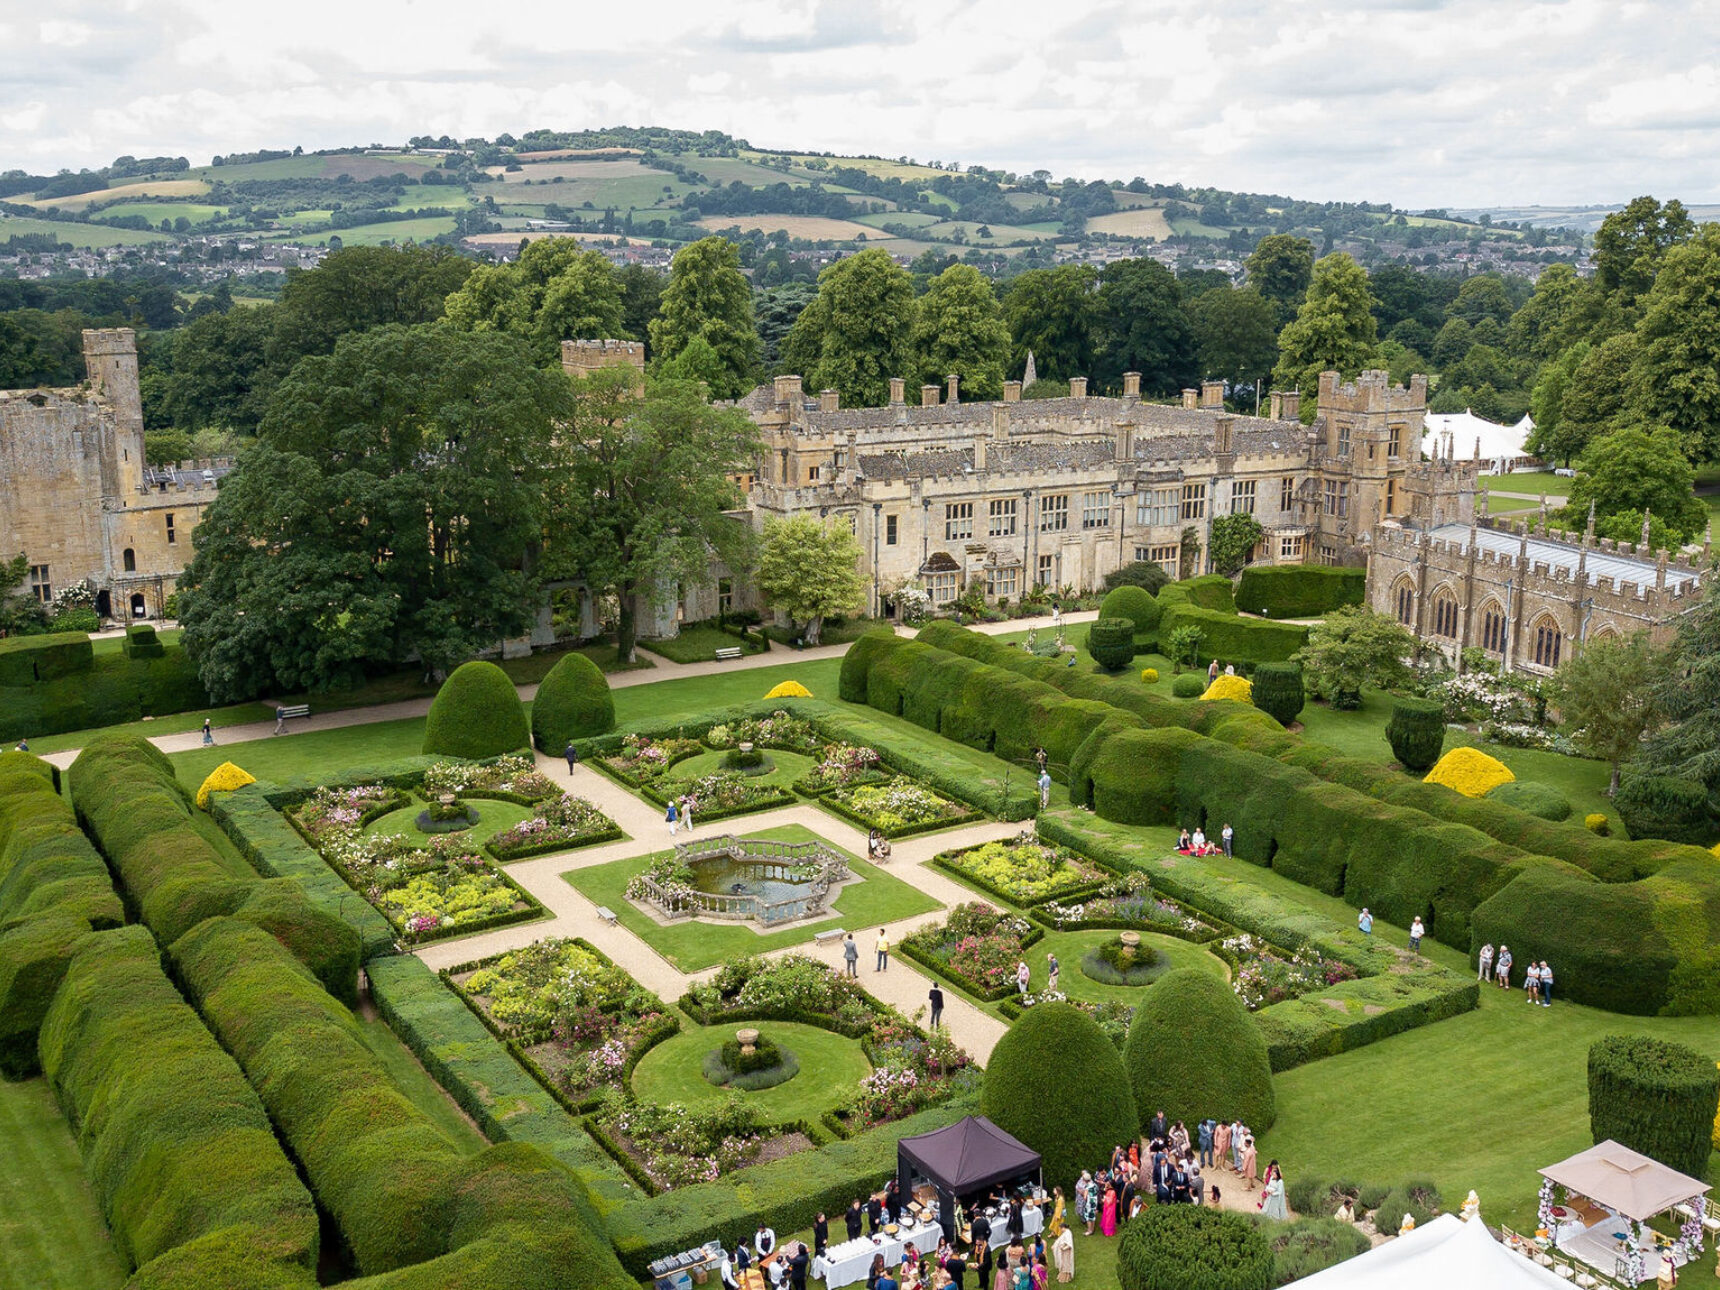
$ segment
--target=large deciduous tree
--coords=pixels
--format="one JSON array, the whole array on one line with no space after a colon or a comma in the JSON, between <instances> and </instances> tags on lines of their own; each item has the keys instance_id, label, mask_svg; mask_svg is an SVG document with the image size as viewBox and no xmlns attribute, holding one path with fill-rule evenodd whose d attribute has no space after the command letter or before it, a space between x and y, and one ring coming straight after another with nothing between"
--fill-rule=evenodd
<instances>
[{"instance_id":1,"label":"large deciduous tree","mask_svg":"<svg viewBox=\"0 0 1720 1290\"><path fill-rule=\"evenodd\" d=\"M1185 307L1181 285L1170 270L1152 259L1138 258L1114 262L1101 271L1098 298L1103 333L1096 372L1104 382L1115 385L1123 372L1139 371L1144 393L1169 394L1196 383L1200 372L1194 330Z\"/></svg>"},{"instance_id":2,"label":"large deciduous tree","mask_svg":"<svg viewBox=\"0 0 1720 1290\"><path fill-rule=\"evenodd\" d=\"M990 283L973 265L951 265L936 276L918 303L913 339L921 382L936 383L951 374L958 375L961 392L982 401L1001 398L1006 363L1010 357L1010 334Z\"/></svg>"},{"instance_id":3,"label":"large deciduous tree","mask_svg":"<svg viewBox=\"0 0 1720 1290\"><path fill-rule=\"evenodd\" d=\"M291 364L275 343L280 309L267 305L208 314L186 325L174 335L162 401L167 422L185 432L214 426L254 433L261 422L274 389Z\"/></svg>"},{"instance_id":4,"label":"large deciduous tree","mask_svg":"<svg viewBox=\"0 0 1720 1290\"><path fill-rule=\"evenodd\" d=\"M845 405L874 406L885 403L891 377L908 377L913 367L912 337L916 310L911 277L883 248L870 248L841 260L820 272L818 297L801 312L783 344L783 367L800 372L812 390L835 389Z\"/></svg>"},{"instance_id":5,"label":"large deciduous tree","mask_svg":"<svg viewBox=\"0 0 1720 1290\"><path fill-rule=\"evenodd\" d=\"M768 602L802 627L803 640L812 645L819 644L824 618L855 613L864 606L866 581L859 571L861 548L845 523L822 523L811 516L801 515L784 520L774 518L766 522L757 570L757 586Z\"/></svg>"},{"instance_id":6,"label":"large deciduous tree","mask_svg":"<svg viewBox=\"0 0 1720 1290\"><path fill-rule=\"evenodd\" d=\"M1720 814L1720 578L1709 572L1700 605L1680 619L1677 638L1667 668L1661 673L1657 699L1666 724L1648 739L1641 756L1644 772L1701 782L1707 788L1714 813Z\"/></svg>"},{"instance_id":7,"label":"large deciduous tree","mask_svg":"<svg viewBox=\"0 0 1720 1290\"><path fill-rule=\"evenodd\" d=\"M1306 298L1296 316L1283 330L1279 338L1280 357L1272 381L1280 389L1298 389L1308 394L1316 390L1321 371L1334 370L1350 379L1378 359L1376 327L1366 273L1347 254L1337 253L1322 258L1315 266ZM1307 398L1302 407L1304 421L1313 419L1316 400Z\"/></svg>"},{"instance_id":8,"label":"large deciduous tree","mask_svg":"<svg viewBox=\"0 0 1720 1290\"><path fill-rule=\"evenodd\" d=\"M549 536L542 567L548 577L581 577L594 592L612 592L618 600L617 651L623 661L633 660L640 597L673 597L675 582L705 579L714 553L737 572L749 563L751 531L731 513L745 502L731 475L755 466L761 445L756 425L741 412L710 407L696 382L653 377L641 390L636 371L611 367L571 381L572 411L558 437L559 450L551 470Z\"/></svg>"},{"instance_id":9,"label":"large deciduous tree","mask_svg":"<svg viewBox=\"0 0 1720 1290\"><path fill-rule=\"evenodd\" d=\"M1292 318L1300 307L1311 285L1315 262L1314 246L1305 239L1288 234L1272 234L1261 239L1245 263L1248 284L1273 303L1280 325Z\"/></svg>"},{"instance_id":10,"label":"large deciduous tree","mask_svg":"<svg viewBox=\"0 0 1720 1290\"><path fill-rule=\"evenodd\" d=\"M341 335L385 325L416 325L441 319L447 297L462 286L475 267L474 262L448 246L352 247L333 252L311 271L289 271L282 294L275 337L284 369L303 355L329 353Z\"/></svg>"},{"instance_id":11,"label":"large deciduous tree","mask_svg":"<svg viewBox=\"0 0 1720 1290\"><path fill-rule=\"evenodd\" d=\"M1593 252L1596 284L1627 312L1652 285L1669 248L1691 239L1697 229L1682 204L1674 198L1663 206L1650 195L1634 198L1622 210L1606 216L1595 236Z\"/></svg>"},{"instance_id":12,"label":"large deciduous tree","mask_svg":"<svg viewBox=\"0 0 1720 1290\"><path fill-rule=\"evenodd\" d=\"M1301 664L1307 689L1329 700L1337 709L1358 707L1363 685L1384 689L1401 683L1408 674L1406 661L1419 649L1416 639L1394 619L1361 606L1347 606L1333 611L1310 629L1308 642L1292 659Z\"/></svg>"},{"instance_id":13,"label":"large deciduous tree","mask_svg":"<svg viewBox=\"0 0 1720 1290\"><path fill-rule=\"evenodd\" d=\"M1694 471L1683 453L1676 433L1665 427L1646 425L1617 429L1592 441L1581 459L1564 516L1566 527L1582 527L1592 504L1598 521L1633 511L1639 524L1644 511L1662 520L1676 543L1683 544L1702 530L1707 518L1706 509L1694 495Z\"/></svg>"},{"instance_id":14,"label":"large deciduous tree","mask_svg":"<svg viewBox=\"0 0 1720 1290\"><path fill-rule=\"evenodd\" d=\"M709 387L712 398L735 399L752 387L758 375L760 344L754 320L751 288L740 267L739 251L734 243L723 237L707 237L684 248L674 256L668 286L663 290L660 315L650 322L650 341L654 360L673 360L697 337L712 348L721 366Z\"/></svg>"},{"instance_id":15,"label":"large deciduous tree","mask_svg":"<svg viewBox=\"0 0 1720 1290\"><path fill-rule=\"evenodd\" d=\"M1720 460L1720 225L1704 224L1691 242L1668 249L1652 287L1643 298L1643 314L1637 329L1637 347L1631 371L1630 405L1644 419L1672 426L1680 435L1686 454L1694 460Z\"/></svg>"},{"instance_id":16,"label":"large deciduous tree","mask_svg":"<svg viewBox=\"0 0 1720 1290\"><path fill-rule=\"evenodd\" d=\"M461 288L446 299L446 316L453 325L470 331L505 331L529 340L540 363L554 363L563 339L641 339L626 328L623 296L615 272L599 251L583 249L571 239L551 238L530 243L514 263L476 268Z\"/></svg>"},{"instance_id":17,"label":"large deciduous tree","mask_svg":"<svg viewBox=\"0 0 1720 1290\"><path fill-rule=\"evenodd\" d=\"M1618 790L1621 764L1639 748L1644 735L1653 729L1659 718L1659 676L1664 664L1664 654L1653 646L1646 633L1636 633L1627 640L1604 638L1587 642L1579 653L1562 663L1553 677L1548 698L1560 710L1562 721L1580 748L1611 765L1610 794Z\"/></svg>"},{"instance_id":18,"label":"large deciduous tree","mask_svg":"<svg viewBox=\"0 0 1720 1290\"><path fill-rule=\"evenodd\" d=\"M530 556L541 532L541 480L545 451L569 406L567 380L535 366L525 345L511 336L464 334L442 326L390 326L343 337L331 355L303 359L275 391L259 436L197 526L195 555L180 581L179 611L186 643L207 689L218 700L351 683L369 670L419 660L429 672L444 672L484 647L528 628L532 616Z\"/></svg>"},{"instance_id":19,"label":"large deciduous tree","mask_svg":"<svg viewBox=\"0 0 1720 1290\"><path fill-rule=\"evenodd\" d=\"M1073 264L1024 271L1011 281L1003 296L1003 314L1012 339L1011 372L1022 373L1029 351L1034 355L1037 373L1043 377L1062 379L1094 373L1099 331L1096 269L1091 265Z\"/></svg>"},{"instance_id":20,"label":"large deciduous tree","mask_svg":"<svg viewBox=\"0 0 1720 1290\"><path fill-rule=\"evenodd\" d=\"M1277 327L1272 304L1252 288L1219 287L1202 293L1190 303L1189 310L1195 329L1203 375L1226 381L1230 386L1252 385L1268 377L1277 359Z\"/></svg>"}]
</instances>

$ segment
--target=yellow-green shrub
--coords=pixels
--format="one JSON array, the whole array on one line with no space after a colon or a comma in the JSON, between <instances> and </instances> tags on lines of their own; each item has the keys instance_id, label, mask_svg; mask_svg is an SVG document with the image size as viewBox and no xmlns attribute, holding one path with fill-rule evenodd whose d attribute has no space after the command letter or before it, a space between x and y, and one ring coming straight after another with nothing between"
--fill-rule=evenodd
<instances>
[{"instance_id":1,"label":"yellow-green shrub","mask_svg":"<svg viewBox=\"0 0 1720 1290\"><path fill-rule=\"evenodd\" d=\"M1515 774L1500 761L1471 747L1459 747L1446 752L1423 779L1425 783L1444 785L1467 797L1479 799L1501 784L1513 782Z\"/></svg>"}]
</instances>

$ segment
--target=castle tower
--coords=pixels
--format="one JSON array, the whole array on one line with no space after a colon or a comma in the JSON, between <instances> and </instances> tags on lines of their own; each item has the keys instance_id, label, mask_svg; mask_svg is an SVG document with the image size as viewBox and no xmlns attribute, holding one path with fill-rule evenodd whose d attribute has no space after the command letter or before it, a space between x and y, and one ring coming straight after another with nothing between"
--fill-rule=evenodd
<instances>
[{"instance_id":1,"label":"castle tower","mask_svg":"<svg viewBox=\"0 0 1720 1290\"><path fill-rule=\"evenodd\" d=\"M111 422L104 421L101 449L101 482L103 497L112 505L127 506L142 489L145 459L135 331L129 328L84 330L83 347L89 384L112 411Z\"/></svg>"},{"instance_id":2,"label":"castle tower","mask_svg":"<svg viewBox=\"0 0 1720 1290\"><path fill-rule=\"evenodd\" d=\"M631 367L642 375L645 367L645 353L643 343L612 339L572 339L561 342L561 360L564 371L571 377L579 377L604 368Z\"/></svg>"}]
</instances>

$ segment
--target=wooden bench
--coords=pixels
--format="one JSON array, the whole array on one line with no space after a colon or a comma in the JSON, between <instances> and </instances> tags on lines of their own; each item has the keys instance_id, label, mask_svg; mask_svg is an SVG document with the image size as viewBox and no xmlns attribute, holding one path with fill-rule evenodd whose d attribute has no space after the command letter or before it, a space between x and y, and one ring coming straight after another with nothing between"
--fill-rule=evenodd
<instances>
[{"instance_id":1,"label":"wooden bench","mask_svg":"<svg viewBox=\"0 0 1720 1290\"><path fill-rule=\"evenodd\" d=\"M724 647L716 649L714 657L716 661L732 661L742 658L744 651L740 646L734 647Z\"/></svg>"},{"instance_id":2,"label":"wooden bench","mask_svg":"<svg viewBox=\"0 0 1720 1290\"><path fill-rule=\"evenodd\" d=\"M308 718L310 714L310 706L307 704L278 706L276 710L276 733L279 733L281 724L287 719L296 718Z\"/></svg>"},{"instance_id":3,"label":"wooden bench","mask_svg":"<svg viewBox=\"0 0 1720 1290\"><path fill-rule=\"evenodd\" d=\"M617 916L614 911L605 906L596 906L597 916L606 923L614 926L617 922Z\"/></svg>"},{"instance_id":4,"label":"wooden bench","mask_svg":"<svg viewBox=\"0 0 1720 1290\"><path fill-rule=\"evenodd\" d=\"M817 932L814 936L815 943L821 945L843 939L847 934L845 929L838 928Z\"/></svg>"}]
</instances>

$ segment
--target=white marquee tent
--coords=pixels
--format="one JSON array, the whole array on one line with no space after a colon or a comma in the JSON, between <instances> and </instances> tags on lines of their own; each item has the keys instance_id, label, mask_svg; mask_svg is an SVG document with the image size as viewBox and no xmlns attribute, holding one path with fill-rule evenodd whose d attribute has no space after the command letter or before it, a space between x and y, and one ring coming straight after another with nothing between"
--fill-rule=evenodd
<instances>
[{"instance_id":1,"label":"white marquee tent","mask_svg":"<svg viewBox=\"0 0 1720 1290\"><path fill-rule=\"evenodd\" d=\"M1393 1239L1361 1255L1295 1283L1296 1290L1447 1290L1466 1287L1476 1290L1567 1290L1571 1283L1525 1257L1508 1250L1494 1239L1479 1218L1466 1222L1453 1214L1442 1214L1404 1236Z\"/></svg>"},{"instance_id":2,"label":"white marquee tent","mask_svg":"<svg viewBox=\"0 0 1720 1290\"><path fill-rule=\"evenodd\" d=\"M1429 414L1425 417L1422 450L1430 458L1452 457L1459 461L1480 461L1485 473L1501 474L1511 469L1513 463L1531 457L1524 445L1534 425L1528 415L1511 427L1492 422L1466 411L1461 414Z\"/></svg>"}]
</instances>

